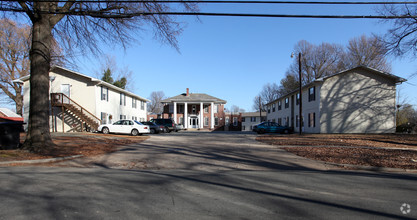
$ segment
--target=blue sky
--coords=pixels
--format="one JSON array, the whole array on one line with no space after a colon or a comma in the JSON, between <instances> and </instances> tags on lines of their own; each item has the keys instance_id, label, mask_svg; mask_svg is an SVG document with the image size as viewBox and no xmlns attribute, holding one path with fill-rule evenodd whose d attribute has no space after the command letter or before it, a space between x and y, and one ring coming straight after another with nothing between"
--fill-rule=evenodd
<instances>
[{"instance_id":1,"label":"blue sky","mask_svg":"<svg viewBox=\"0 0 417 220\"><path fill-rule=\"evenodd\" d=\"M302 39L314 44L325 42L346 45L350 39L364 34L369 36L373 33L384 34L391 24L383 24L377 20L355 19L319 19L273 18L221 17L209 17L201 16L199 21L194 17L185 16L176 18L187 23L183 33L178 37L181 54L173 48L153 39L153 31L149 28L138 37L139 43L125 50L115 47L102 47L105 53L116 57L119 66L127 66L133 73L133 92L147 98L154 91L163 91L168 98L185 92L186 88L190 88L190 92L199 93L205 93L228 101L227 107L236 105L248 111L252 111L253 98L261 91L264 84L274 82L278 84L293 61L290 56L296 43ZM366 15L375 14L373 6L331 6L293 5L206 5L201 6L201 12L269 13L274 14L335 14ZM417 63L411 58L397 58L389 57L392 64L392 74L407 78L416 71ZM409 102L415 105L417 101L416 87L417 83L417 76L399 87L402 95ZM97 71L99 60L94 60L80 64L79 72L90 75Z\"/></svg>"},{"instance_id":2,"label":"blue sky","mask_svg":"<svg viewBox=\"0 0 417 220\"><path fill-rule=\"evenodd\" d=\"M253 99L261 90L265 83L279 83L290 65L294 61L290 56L296 43L302 39L314 44L325 42L346 45L350 39L364 34L369 36L373 33L384 34L391 24L381 24L378 20L354 19L321 19L275 18L221 17L211 17L201 16L199 20L191 16L176 17L178 21L187 22L183 33L178 37L180 53L170 46L162 44L153 38L153 30L149 27L137 38L139 42L124 50L117 45L113 47L102 45L103 53L115 56L119 67L127 66L132 72L133 92L147 99L152 91L163 91L168 98L185 92L188 87L192 93L205 93L228 101L227 107L235 105L248 111L252 111ZM276 14L332 14L367 15L374 14L374 6L284 5L206 5L201 6L201 12L263 13ZM392 74L407 78L416 71L417 63L413 58L397 58L389 57L392 64ZM86 59L80 58L78 71L84 74L96 77L95 73L99 70L101 57ZM402 97L406 97L408 102L417 105L416 87L417 83L417 76L399 87Z\"/></svg>"}]
</instances>

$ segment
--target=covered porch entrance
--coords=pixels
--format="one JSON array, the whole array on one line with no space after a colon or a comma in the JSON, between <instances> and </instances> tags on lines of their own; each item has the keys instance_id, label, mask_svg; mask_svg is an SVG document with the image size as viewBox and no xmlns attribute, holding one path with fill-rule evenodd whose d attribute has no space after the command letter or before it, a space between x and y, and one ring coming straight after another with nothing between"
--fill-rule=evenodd
<instances>
[{"instance_id":1,"label":"covered porch entrance","mask_svg":"<svg viewBox=\"0 0 417 220\"><path fill-rule=\"evenodd\" d=\"M191 128L195 129L199 128L199 118L196 116L190 116L188 122L188 128Z\"/></svg>"}]
</instances>

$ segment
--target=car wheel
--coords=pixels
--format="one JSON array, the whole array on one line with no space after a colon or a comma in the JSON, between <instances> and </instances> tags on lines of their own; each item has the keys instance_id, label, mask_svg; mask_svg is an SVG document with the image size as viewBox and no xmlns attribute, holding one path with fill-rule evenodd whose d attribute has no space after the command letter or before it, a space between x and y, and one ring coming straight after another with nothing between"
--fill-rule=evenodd
<instances>
[{"instance_id":1,"label":"car wheel","mask_svg":"<svg viewBox=\"0 0 417 220\"><path fill-rule=\"evenodd\" d=\"M258 132L258 134L264 134L265 133L265 129L260 129Z\"/></svg>"},{"instance_id":2,"label":"car wheel","mask_svg":"<svg viewBox=\"0 0 417 220\"><path fill-rule=\"evenodd\" d=\"M109 129L106 127L105 126L102 130L102 133L105 134L109 134Z\"/></svg>"},{"instance_id":3,"label":"car wheel","mask_svg":"<svg viewBox=\"0 0 417 220\"><path fill-rule=\"evenodd\" d=\"M169 133L170 131L168 127L165 127L164 131L165 133Z\"/></svg>"},{"instance_id":4,"label":"car wheel","mask_svg":"<svg viewBox=\"0 0 417 220\"><path fill-rule=\"evenodd\" d=\"M137 136L139 133L137 129L133 129L131 132L132 137L133 136Z\"/></svg>"},{"instance_id":5,"label":"car wheel","mask_svg":"<svg viewBox=\"0 0 417 220\"><path fill-rule=\"evenodd\" d=\"M153 134L155 134L156 133L155 129L150 129L150 133Z\"/></svg>"}]
</instances>

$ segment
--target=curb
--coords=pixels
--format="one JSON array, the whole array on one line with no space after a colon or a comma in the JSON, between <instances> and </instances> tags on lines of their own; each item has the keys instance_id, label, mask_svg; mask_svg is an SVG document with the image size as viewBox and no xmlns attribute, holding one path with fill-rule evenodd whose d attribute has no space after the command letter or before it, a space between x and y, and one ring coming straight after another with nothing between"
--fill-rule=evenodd
<instances>
[{"instance_id":1,"label":"curb","mask_svg":"<svg viewBox=\"0 0 417 220\"><path fill-rule=\"evenodd\" d=\"M41 163L54 162L77 158L84 157L84 155L73 155L75 156L70 156L54 158L45 159L31 160L14 161L10 161L0 162L0 165L18 164L32 164Z\"/></svg>"},{"instance_id":2,"label":"curb","mask_svg":"<svg viewBox=\"0 0 417 220\"><path fill-rule=\"evenodd\" d=\"M340 167L344 167L353 168L359 170L371 171L388 172L408 172L417 173L417 169L411 169L395 168L383 167L367 166L348 164L340 164L336 163L324 162L324 164Z\"/></svg>"}]
</instances>

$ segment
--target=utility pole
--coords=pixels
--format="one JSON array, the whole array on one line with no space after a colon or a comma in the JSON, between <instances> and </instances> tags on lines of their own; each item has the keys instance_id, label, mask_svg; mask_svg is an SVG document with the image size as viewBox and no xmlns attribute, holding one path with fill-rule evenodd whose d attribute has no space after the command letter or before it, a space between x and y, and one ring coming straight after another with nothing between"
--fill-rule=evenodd
<instances>
[{"instance_id":1,"label":"utility pole","mask_svg":"<svg viewBox=\"0 0 417 220\"><path fill-rule=\"evenodd\" d=\"M302 55L300 51L298 58L299 68L299 133L301 136L302 132L302 118L303 120L302 113L302 82L301 65L301 57Z\"/></svg>"},{"instance_id":2,"label":"utility pole","mask_svg":"<svg viewBox=\"0 0 417 220\"><path fill-rule=\"evenodd\" d=\"M261 96L259 96L259 105L260 119L260 123L262 123L262 114L261 111L262 113L261 108Z\"/></svg>"}]
</instances>

